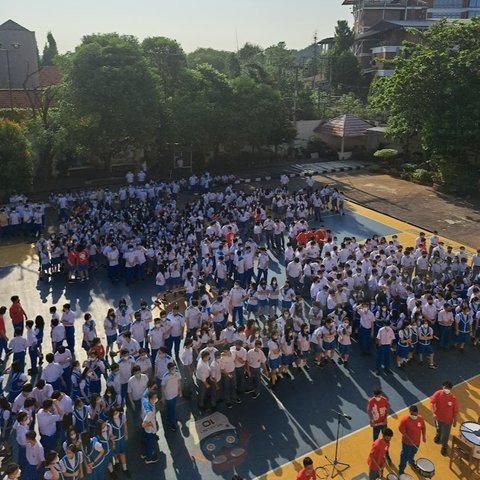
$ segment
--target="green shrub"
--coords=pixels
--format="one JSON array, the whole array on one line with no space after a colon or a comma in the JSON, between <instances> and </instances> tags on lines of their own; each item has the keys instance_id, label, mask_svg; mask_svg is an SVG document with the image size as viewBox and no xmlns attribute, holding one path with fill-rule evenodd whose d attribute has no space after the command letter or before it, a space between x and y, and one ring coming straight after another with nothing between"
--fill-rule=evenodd
<instances>
[{"instance_id":1,"label":"green shrub","mask_svg":"<svg viewBox=\"0 0 480 480\"><path fill-rule=\"evenodd\" d=\"M414 170L412 174L412 180L416 182L425 185L431 185L432 183L432 172L429 171L424 169L419 168L415 170Z\"/></svg>"},{"instance_id":2,"label":"green shrub","mask_svg":"<svg viewBox=\"0 0 480 480\"><path fill-rule=\"evenodd\" d=\"M381 165L377 164L370 164L368 167L368 171L371 173L381 173L383 172L383 168Z\"/></svg>"},{"instance_id":3,"label":"green shrub","mask_svg":"<svg viewBox=\"0 0 480 480\"><path fill-rule=\"evenodd\" d=\"M404 163L402 166L403 170L408 173L411 173L417 169L418 167L417 165L410 163Z\"/></svg>"}]
</instances>

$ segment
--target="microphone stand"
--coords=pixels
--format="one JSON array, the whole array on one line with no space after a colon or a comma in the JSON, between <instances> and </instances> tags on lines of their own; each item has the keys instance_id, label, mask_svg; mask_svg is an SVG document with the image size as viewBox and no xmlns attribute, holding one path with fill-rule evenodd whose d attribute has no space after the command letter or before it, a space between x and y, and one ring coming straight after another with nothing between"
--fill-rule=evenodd
<instances>
[{"instance_id":1,"label":"microphone stand","mask_svg":"<svg viewBox=\"0 0 480 480\"><path fill-rule=\"evenodd\" d=\"M333 460L326 455L325 456L328 462L324 467L326 468L331 467L331 473L329 478L334 478L338 475L341 475L346 469L350 468L350 464L344 463L338 460L339 435L340 431L340 423L342 418L345 418L351 421L351 417L335 410L331 410L337 415L337 427L335 449L335 455Z\"/></svg>"}]
</instances>

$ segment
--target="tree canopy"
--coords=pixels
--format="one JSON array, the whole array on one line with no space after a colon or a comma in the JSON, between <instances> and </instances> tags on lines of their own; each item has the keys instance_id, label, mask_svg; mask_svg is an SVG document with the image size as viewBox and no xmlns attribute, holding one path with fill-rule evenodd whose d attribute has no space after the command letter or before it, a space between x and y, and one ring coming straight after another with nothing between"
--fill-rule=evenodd
<instances>
[{"instance_id":1,"label":"tree canopy","mask_svg":"<svg viewBox=\"0 0 480 480\"><path fill-rule=\"evenodd\" d=\"M60 118L72 143L79 145L100 165L109 168L113 156L130 147L144 147L148 145L154 131L158 112L158 92L155 76L142 52L137 40L133 37L114 34L99 34L84 37L81 44L68 59L60 101Z\"/></svg>"},{"instance_id":2,"label":"tree canopy","mask_svg":"<svg viewBox=\"0 0 480 480\"><path fill-rule=\"evenodd\" d=\"M19 191L21 192L30 190L33 178L33 168L31 147L24 131L19 124L8 120L0 119L0 161L1 165L0 174L0 183L2 187L0 196L2 201L5 201L12 192Z\"/></svg>"},{"instance_id":3,"label":"tree canopy","mask_svg":"<svg viewBox=\"0 0 480 480\"><path fill-rule=\"evenodd\" d=\"M41 60L41 66L53 65L54 61L58 54L58 50L56 42L51 31L49 31L47 35L47 41L44 46L43 53Z\"/></svg>"},{"instance_id":4,"label":"tree canopy","mask_svg":"<svg viewBox=\"0 0 480 480\"><path fill-rule=\"evenodd\" d=\"M395 61L394 75L376 83L370 95L370 103L376 107L389 111L388 124L389 135L395 139L405 141L415 136L419 139L422 147L443 181L451 185L456 190L468 188L478 189L476 182L480 175L480 156L478 148L478 139L480 135L480 79L480 18L474 18L470 21L448 23L442 20L423 32L415 32L421 42L404 46L402 53Z\"/></svg>"}]
</instances>

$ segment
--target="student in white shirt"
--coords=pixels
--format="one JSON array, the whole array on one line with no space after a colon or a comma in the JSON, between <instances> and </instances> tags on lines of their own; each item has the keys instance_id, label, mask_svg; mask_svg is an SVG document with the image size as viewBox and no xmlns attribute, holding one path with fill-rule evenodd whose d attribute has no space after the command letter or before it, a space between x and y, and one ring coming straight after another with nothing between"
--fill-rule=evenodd
<instances>
[{"instance_id":1,"label":"student in white shirt","mask_svg":"<svg viewBox=\"0 0 480 480\"><path fill-rule=\"evenodd\" d=\"M165 405L166 409L167 420L172 431L177 431L176 406L177 398L182 397L182 382L180 373L178 371L174 362L168 362L167 367L168 371L163 375L161 387L162 397L162 401Z\"/></svg>"},{"instance_id":2,"label":"student in white shirt","mask_svg":"<svg viewBox=\"0 0 480 480\"><path fill-rule=\"evenodd\" d=\"M41 442L46 451L55 450L55 443L57 428L57 422L61 421L62 412L56 400L47 399L43 403L42 408L38 411L37 416L38 429L41 436Z\"/></svg>"}]
</instances>

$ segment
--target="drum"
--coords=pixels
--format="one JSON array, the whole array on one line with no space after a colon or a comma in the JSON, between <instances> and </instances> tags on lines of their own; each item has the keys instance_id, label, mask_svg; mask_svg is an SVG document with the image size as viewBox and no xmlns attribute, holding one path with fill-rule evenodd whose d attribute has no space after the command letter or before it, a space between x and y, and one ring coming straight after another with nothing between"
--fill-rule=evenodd
<instances>
[{"instance_id":1,"label":"drum","mask_svg":"<svg viewBox=\"0 0 480 480\"><path fill-rule=\"evenodd\" d=\"M404 473L399 476L399 480L414 480L414 479L411 475L407 474Z\"/></svg>"},{"instance_id":2,"label":"drum","mask_svg":"<svg viewBox=\"0 0 480 480\"><path fill-rule=\"evenodd\" d=\"M429 460L425 458L418 458L416 461L416 466L419 474L425 478L432 478L435 474L435 467L433 463Z\"/></svg>"},{"instance_id":3,"label":"drum","mask_svg":"<svg viewBox=\"0 0 480 480\"><path fill-rule=\"evenodd\" d=\"M463 422L460 427L460 432L463 440L468 444L473 447L473 457L480 460L480 424L475 422Z\"/></svg>"},{"instance_id":4,"label":"drum","mask_svg":"<svg viewBox=\"0 0 480 480\"><path fill-rule=\"evenodd\" d=\"M386 478L386 480L399 480L399 477L395 474L393 473L389 473Z\"/></svg>"}]
</instances>

